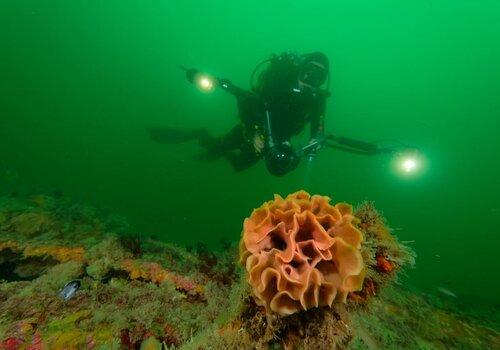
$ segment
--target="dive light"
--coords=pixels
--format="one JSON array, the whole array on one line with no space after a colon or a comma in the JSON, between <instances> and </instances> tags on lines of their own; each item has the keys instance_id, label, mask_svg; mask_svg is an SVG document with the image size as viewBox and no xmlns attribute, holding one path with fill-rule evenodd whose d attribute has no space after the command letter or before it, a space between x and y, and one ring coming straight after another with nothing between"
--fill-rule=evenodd
<instances>
[{"instance_id":1,"label":"dive light","mask_svg":"<svg viewBox=\"0 0 500 350\"><path fill-rule=\"evenodd\" d=\"M423 158L419 151L415 149L407 149L402 151L397 152L394 160L396 168L397 168L398 172L406 175L410 175L418 172L423 166Z\"/></svg>"},{"instance_id":2,"label":"dive light","mask_svg":"<svg viewBox=\"0 0 500 350\"><path fill-rule=\"evenodd\" d=\"M204 92L210 92L214 89L217 84L217 79L210 75L202 72L196 69L189 69L182 67L180 68L186 71L186 76L187 80L196 86L200 90Z\"/></svg>"}]
</instances>

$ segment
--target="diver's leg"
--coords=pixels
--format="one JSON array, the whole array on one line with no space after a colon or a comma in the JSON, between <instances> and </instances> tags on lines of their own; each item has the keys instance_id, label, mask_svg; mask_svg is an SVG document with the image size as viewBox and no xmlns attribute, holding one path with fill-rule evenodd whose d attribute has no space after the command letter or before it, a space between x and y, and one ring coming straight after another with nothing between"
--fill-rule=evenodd
<instances>
[{"instance_id":1,"label":"diver's leg","mask_svg":"<svg viewBox=\"0 0 500 350\"><path fill-rule=\"evenodd\" d=\"M147 127L147 130L151 139L157 142L167 144L175 144L182 143L194 140L199 140L201 144L202 140L207 143L214 138L210 136L208 130L202 128L184 129L179 129L167 127Z\"/></svg>"},{"instance_id":2,"label":"diver's leg","mask_svg":"<svg viewBox=\"0 0 500 350\"><path fill-rule=\"evenodd\" d=\"M240 152L236 153L232 152L226 154L226 157L235 171L239 172L244 170L254 165L260 160L261 156L256 153L252 145L245 143L240 148Z\"/></svg>"},{"instance_id":3,"label":"diver's leg","mask_svg":"<svg viewBox=\"0 0 500 350\"><path fill-rule=\"evenodd\" d=\"M252 166L258 162L260 158L241 154L230 153L226 155L227 160L229 161L233 169L238 172L245 170Z\"/></svg>"},{"instance_id":4,"label":"diver's leg","mask_svg":"<svg viewBox=\"0 0 500 350\"><path fill-rule=\"evenodd\" d=\"M229 153L234 150L240 148L245 141L243 131L243 127L240 125L235 125L227 134L215 138L208 135L201 135L199 139L200 146L202 146L206 152L198 158L206 160L213 160L218 158Z\"/></svg>"},{"instance_id":5,"label":"diver's leg","mask_svg":"<svg viewBox=\"0 0 500 350\"><path fill-rule=\"evenodd\" d=\"M218 138L219 146L222 151L227 152L234 150L241 147L241 146L245 141L243 127L240 123L231 129L228 133Z\"/></svg>"}]
</instances>

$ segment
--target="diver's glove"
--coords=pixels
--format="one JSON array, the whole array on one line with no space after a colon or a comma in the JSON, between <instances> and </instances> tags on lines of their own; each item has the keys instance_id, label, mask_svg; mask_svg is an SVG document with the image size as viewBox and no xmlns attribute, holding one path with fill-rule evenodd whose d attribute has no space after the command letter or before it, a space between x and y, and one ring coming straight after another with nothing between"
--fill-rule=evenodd
<instances>
[{"instance_id":1,"label":"diver's glove","mask_svg":"<svg viewBox=\"0 0 500 350\"><path fill-rule=\"evenodd\" d=\"M321 134L310 139L309 144L311 147L316 152L323 148L326 142L325 136Z\"/></svg>"},{"instance_id":2,"label":"diver's glove","mask_svg":"<svg viewBox=\"0 0 500 350\"><path fill-rule=\"evenodd\" d=\"M260 154L262 153L265 147L265 136L259 133L255 133L255 134L252 140L252 143L255 153L259 155Z\"/></svg>"},{"instance_id":3,"label":"diver's glove","mask_svg":"<svg viewBox=\"0 0 500 350\"><path fill-rule=\"evenodd\" d=\"M231 91L233 86L233 85L230 80L223 78L219 79L217 79L217 85L221 87L222 89Z\"/></svg>"}]
</instances>

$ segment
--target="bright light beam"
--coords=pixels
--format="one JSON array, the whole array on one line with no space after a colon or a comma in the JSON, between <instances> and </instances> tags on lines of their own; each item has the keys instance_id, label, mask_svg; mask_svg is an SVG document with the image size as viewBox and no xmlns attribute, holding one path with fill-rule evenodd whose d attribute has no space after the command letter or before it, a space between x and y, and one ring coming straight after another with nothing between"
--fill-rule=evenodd
<instances>
[{"instance_id":1,"label":"bright light beam","mask_svg":"<svg viewBox=\"0 0 500 350\"><path fill-rule=\"evenodd\" d=\"M416 170L418 164L415 158L407 158L402 161L401 166L404 171L409 173Z\"/></svg>"},{"instance_id":2,"label":"bright light beam","mask_svg":"<svg viewBox=\"0 0 500 350\"><path fill-rule=\"evenodd\" d=\"M206 92L210 92L214 87L214 82L212 78L208 76L204 75L200 75L197 79L197 85L199 89Z\"/></svg>"},{"instance_id":3,"label":"bright light beam","mask_svg":"<svg viewBox=\"0 0 500 350\"><path fill-rule=\"evenodd\" d=\"M423 158L421 154L416 150L408 150L398 153L394 160L394 165L400 174L404 174L409 176L418 173L422 170L423 166Z\"/></svg>"}]
</instances>

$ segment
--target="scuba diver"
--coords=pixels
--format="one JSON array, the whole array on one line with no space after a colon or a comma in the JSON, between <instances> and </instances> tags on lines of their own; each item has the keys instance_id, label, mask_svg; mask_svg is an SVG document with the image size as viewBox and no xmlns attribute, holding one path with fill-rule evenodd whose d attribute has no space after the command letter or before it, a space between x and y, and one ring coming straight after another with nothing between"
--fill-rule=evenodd
<instances>
[{"instance_id":1,"label":"scuba diver","mask_svg":"<svg viewBox=\"0 0 500 350\"><path fill-rule=\"evenodd\" d=\"M329 96L330 70L329 60L323 53L315 52L307 54L284 53L280 55L273 55L268 59L258 64L252 74L250 91L236 86L227 79L214 78L195 69L184 69L188 80L203 90L208 91L218 87L235 96L238 108L239 123L223 136L214 137L204 128L181 130L170 128L149 128L150 137L156 141L169 144L197 140L205 151L202 159L217 159L224 156L236 171L241 171L250 167L263 158L270 173L276 176L282 176L296 168L302 156L312 160L323 146L364 154L374 154L386 151L373 144L328 134L324 130L325 106ZM310 123L310 135L308 145L297 150L291 144L290 139L302 132L306 125ZM254 79L259 71L258 78Z\"/></svg>"}]
</instances>

